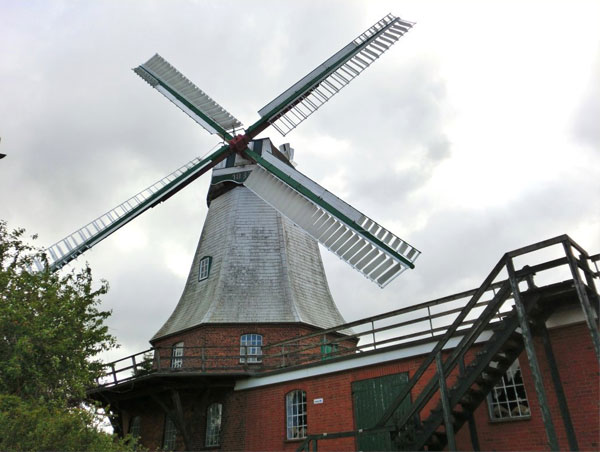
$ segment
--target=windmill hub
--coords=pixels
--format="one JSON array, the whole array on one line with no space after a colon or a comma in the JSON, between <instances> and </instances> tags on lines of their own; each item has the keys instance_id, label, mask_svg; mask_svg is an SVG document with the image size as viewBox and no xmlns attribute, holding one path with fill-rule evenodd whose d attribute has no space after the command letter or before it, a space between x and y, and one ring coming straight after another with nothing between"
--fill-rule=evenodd
<instances>
[{"instance_id":1,"label":"windmill hub","mask_svg":"<svg viewBox=\"0 0 600 452\"><path fill-rule=\"evenodd\" d=\"M240 153L244 151L247 147L251 139L247 134L243 135L238 135L233 138L229 141L229 148L234 151Z\"/></svg>"},{"instance_id":2,"label":"windmill hub","mask_svg":"<svg viewBox=\"0 0 600 452\"><path fill-rule=\"evenodd\" d=\"M251 141L271 125L284 136L318 109L365 69L414 25L389 14L367 30L260 110L260 119L247 128L158 54L133 70L143 79L208 131L221 137L227 143L204 158L196 158L154 184L47 249L52 270L58 269L147 210L166 200L214 167L208 203L241 184L366 277L383 287L408 268L413 268L419 251L294 168L292 148L287 143L277 149L268 138ZM35 261L38 270L44 269L44 262ZM245 130L245 134L232 137L236 130Z\"/></svg>"}]
</instances>

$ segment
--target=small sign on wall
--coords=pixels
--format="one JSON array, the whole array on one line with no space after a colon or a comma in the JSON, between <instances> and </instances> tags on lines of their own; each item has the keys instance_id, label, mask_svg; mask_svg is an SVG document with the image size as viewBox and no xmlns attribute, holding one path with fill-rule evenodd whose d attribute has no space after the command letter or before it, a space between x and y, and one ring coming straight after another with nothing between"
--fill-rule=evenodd
<instances>
[{"instance_id":1,"label":"small sign on wall","mask_svg":"<svg viewBox=\"0 0 600 452\"><path fill-rule=\"evenodd\" d=\"M313 400L313 404L323 404L324 399L322 398L317 398Z\"/></svg>"}]
</instances>

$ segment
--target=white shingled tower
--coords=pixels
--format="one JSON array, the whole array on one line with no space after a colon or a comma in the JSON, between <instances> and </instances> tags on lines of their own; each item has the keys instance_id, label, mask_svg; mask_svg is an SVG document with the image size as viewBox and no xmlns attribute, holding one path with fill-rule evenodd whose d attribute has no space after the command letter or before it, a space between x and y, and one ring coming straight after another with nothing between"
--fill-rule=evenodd
<instances>
[{"instance_id":1,"label":"white shingled tower","mask_svg":"<svg viewBox=\"0 0 600 452\"><path fill-rule=\"evenodd\" d=\"M214 170L209 196L209 209L185 287L179 302L171 316L155 335L152 340L177 334L198 326L213 324L299 323L320 328L331 328L344 322L330 294L317 242L305 232L270 206L241 184L255 165L239 156L222 162ZM269 152L287 163L289 149L279 154L268 139L254 141L250 146L261 153Z\"/></svg>"},{"instance_id":2,"label":"white shingled tower","mask_svg":"<svg viewBox=\"0 0 600 452\"><path fill-rule=\"evenodd\" d=\"M246 129L238 120L158 54L134 69L139 76L209 132L222 139L222 145L207 156L194 159L48 248L46 261L38 260L34 264L40 271L47 265L54 272L151 208L165 201L212 168L213 176L209 197L210 208L183 294L174 312L152 340L191 340L177 335L199 326L215 326L222 331L225 325L266 324L273 331L272 325L279 324L283 328L292 323L300 328L327 328L342 324L343 320L331 298L318 248L319 243L380 287L384 287L405 271L413 268L420 252L404 240L295 169L290 162L294 156L288 144L277 150L268 138L258 139L259 135L271 126L284 136L314 113L382 55L412 27L413 24L389 13L258 111L260 118ZM277 330L280 338L288 333Z\"/></svg>"}]
</instances>

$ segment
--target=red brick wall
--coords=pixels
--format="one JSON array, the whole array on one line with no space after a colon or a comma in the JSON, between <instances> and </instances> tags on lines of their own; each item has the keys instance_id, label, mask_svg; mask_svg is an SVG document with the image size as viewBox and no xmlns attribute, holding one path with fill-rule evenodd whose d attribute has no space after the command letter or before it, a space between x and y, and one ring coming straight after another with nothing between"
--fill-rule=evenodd
<instances>
[{"instance_id":1,"label":"red brick wall","mask_svg":"<svg viewBox=\"0 0 600 452\"><path fill-rule=\"evenodd\" d=\"M584 323L550 330L551 342L580 450L600 450L599 386L600 382L600 375L589 331ZM476 410L477 428L481 450L548 450L547 439L536 392L526 353L524 351L519 358L528 399L530 404L531 415L530 419L499 422L491 422L487 404L483 404ZM542 373L552 419L557 433L560 449L565 450L569 449L564 427L541 340L536 339L535 346ZM459 443L464 448L470 447L468 428L464 426Z\"/></svg>"},{"instance_id":2,"label":"red brick wall","mask_svg":"<svg viewBox=\"0 0 600 452\"><path fill-rule=\"evenodd\" d=\"M291 362L300 362L304 360L310 360L312 356L321 354L320 345L323 339L320 335L305 339L298 343L285 345L285 350L289 355L284 358L280 356L282 349L278 347L269 349L269 345L283 341L304 336L320 330L314 327L295 324L258 324L216 325L212 324L198 327L181 334L171 336L154 342L154 346L160 348L160 368L165 369L170 367L171 349L176 343L184 342L185 351L183 359L183 367L192 368L199 368L204 364L205 369L217 369L228 368L232 370L241 371L240 360L240 335L252 333L263 335L263 355L260 368L280 368L284 363L288 366ZM328 341L338 341L340 351L345 348L354 349L356 339L342 340L339 335L335 336L330 334L327 338ZM269 355L276 355L270 359Z\"/></svg>"},{"instance_id":3,"label":"red brick wall","mask_svg":"<svg viewBox=\"0 0 600 452\"><path fill-rule=\"evenodd\" d=\"M307 393L308 434L355 430L352 397L352 382L407 371L411 377L424 357L420 356L399 361L236 392L226 391L203 399L198 395L182 396L185 414L192 431L194 445L199 449L203 448L206 406L217 400L223 403L222 450L296 450L298 441L286 441L285 416L285 395L291 390L302 389ZM580 450L599 450L599 371L589 333L584 323L550 330L550 334L564 389L566 394ZM482 403L475 413L481 450L547 450L547 440L526 355L524 352L519 358L531 411L530 419L499 422L490 421L486 402ZM145 405L130 406L130 413L143 413L142 426L143 444L152 449L161 446L164 417L156 405L150 402ZM538 340L536 348L561 449L569 449L542 345ZM356 450L355 442L352 438L319 441L319 450ZM464 450L472 449L466 423L457 435L458 448ZM257 327L243 332L255 332L268 337L282 327ZM220 332L215 330L203 337L219 334L236 338L235 330L225 326ZM425 377L412 394L413 401L429 379ZM433 400L422 414L422 419L437 402ZM323 398L323 404L313 404L315 398ZM434 373L433 365L426 373L430 378ZM180 437L178 447L184 448ZM476 351L475 347L468 355L472 356ZM184 342L191 339L183 336ZM169 341L175 343L178 337ZM285 328L279 331L284 335Z\"/></svg>"},{"instance_id":4,"label":"red brick wall","mask_svg":"<svg viewBox=\"0 0 600 452\"><path fill-rule=\"evenodd\" d=\"M246 418L244 444L230 442L231 435L225 426L224 449L265 450L294 450L298 444L285 441L285 394L294 389L306 390L307 400L308 434L354 430L351 384L355 381L408 371L412 375L419 365L422 357L416 357L389 364L379 365L239 392L235 398L246 397L246 411L242 414ZM551 338L579 445L582 450L597 450L599 446L599 372L589 333L584 323L551 330ZM548 449L545 432L526 354L519 357L532 415L529 419L498 422L490 421L487 402L482 403L475 414L481 450L533 450ZM538 340L536 347L548 396L550 408L561 448L569 449L542 345ZM355 450L354 438L319 441L319 450ZM467 450L472 448L466 423L456 437L459 449ZM429 379L425 378L412 394L413 400ZM314 398L323 398L325 403L317 405L312 404ZM424 411L422 417L437 403L433 400ZM433 376L434 370L432 366L426 373L427 377ZM469 355L476 353L474 348Z\"/></svg>"}]
</instances>

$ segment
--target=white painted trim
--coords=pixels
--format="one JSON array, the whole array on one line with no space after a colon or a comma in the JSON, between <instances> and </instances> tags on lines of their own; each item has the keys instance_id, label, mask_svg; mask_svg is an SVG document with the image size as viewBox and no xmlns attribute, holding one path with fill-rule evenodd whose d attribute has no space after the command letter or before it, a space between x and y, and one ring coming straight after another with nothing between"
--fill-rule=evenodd
<instances>
[{"instance_id":1,"label":"white painted trim","mask_svg":"<svg viewBox=\"0 0 600 452\"><path fill-rule=\"evenodd\" d=\"M257 167L254 163L249 165L245 165L237 166L222 168L217 168L213 169L213 177L215 177L248 171L251 171Z\"/></svg>"},{"instance_id":2,"label":"white painted trim","mask_svg":"<svg viewBox=\"0 0 600 452\"><path fill-rule=\"evenodd\" d=\"M154 88L156 89L189 116L208 131L209 133L213 134L217 134L218 132L202 118L199 116L168 91L168 90L159 84Z\"/></svg>"}]
</instances>

